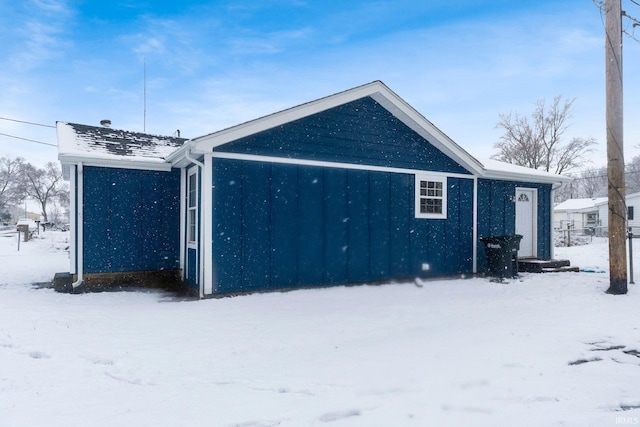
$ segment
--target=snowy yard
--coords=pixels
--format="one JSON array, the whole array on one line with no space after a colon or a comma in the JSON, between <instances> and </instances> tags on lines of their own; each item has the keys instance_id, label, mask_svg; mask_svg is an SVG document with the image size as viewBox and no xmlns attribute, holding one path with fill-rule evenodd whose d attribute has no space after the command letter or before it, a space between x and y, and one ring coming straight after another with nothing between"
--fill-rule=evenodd
<instances>
[{"instance_id":1,"label":"snowy yard","mask_svg":"<svg viewBox=\"0 0 640 427\"><path fill-rule=\"evenodd\" d=\"M411 283L295 291L199 301L178 299L156 291L118 292L69 295L34 287L30 283L49 281L55 272L68 270L65 233L49 231L18 249L15 233L0 236L0 426L337 426L610 426L640 423L640 285L630 285L628 296L607 296L608 273L526 274L507 283L495 283L483 278L425 282L422 288ZM556 249L556 257L570 258L573 264L594 271L608 270L606 240L596 239L591 245Z\"/></svg>"}]
</instances>

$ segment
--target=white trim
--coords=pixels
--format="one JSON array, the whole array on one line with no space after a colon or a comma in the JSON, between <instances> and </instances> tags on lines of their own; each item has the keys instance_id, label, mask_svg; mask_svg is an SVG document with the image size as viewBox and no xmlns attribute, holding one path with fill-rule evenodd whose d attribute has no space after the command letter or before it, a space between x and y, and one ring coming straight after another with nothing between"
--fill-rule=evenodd
<instances>
[{"instance_id":1,"label":"white trim","mask_svg":"<svg viewBox=\"0 0 640 427\"><path fill-rule=\"evenodd\" d=\"M554 240L554 217L555 213L553 209L553 206L555 198L555 193L556 189L552 187L550 194L550 200L551 208L550 217L549 236L548 236L550 243L550 259L554 260L555 256L555 252L554 247L555 247Z\"/></svg>"},{"instance_id":2,"label":"white trim","mask_svg":"<svg viewBox=\"0 0 640 427\"><path fill-rule=\"evenodd\" d=\"M196 252L196 258L199 259L200 254L200 250L198 247L198 239L194 242L190 241L190 217L189 196L190 190L189 183L191 175L195 175L196 189L196 202L195 210L196 216L195 220L196 234L196 240L199 232L198 215L198 195L199 187L198 183L199 173L199 166L195 165L187 169L186 180L186 222L183 224L186 229L185 231L186 235L185 244L186 244L185 259L186 271L190 270L188 251L193 248ZM200 277L201 265L199 270L196 263L196 272L194 279L199 287L200 289L200 297L202 297L202 287ZM188 277L188 273L185 273L185 277Z\"/></svg>"},{"instance_id":3,"label":"white trim","mask_svg":"<svg viewBox=\"0 0 640 427\"><path fill-rule=\"evenodd\" d=\"M213 168L212 153L204 155L204 166L202 169L200 190L201 196L201 234L200 261L201 279L201 291L203 295L209 295L213 293L212 260L212 243L213 205L212 200Z\"/></svg>"},{"instance_id":4,"label":"white trim","mask_svg":"<svg viewBox=\"0 0 640 427\"><path fill-rule=\"evenodd\" d=\"M476 174L482 174L483 168L482 164L448 137L384 84L380 81L375 81L370 83L275 113L235 126L191 140L194 152L205 153L229 142L334 108L359 99L370 96L384 108L409 127L424 137L428 137L429 142L472 172ZM179 154L175 152L168 156L169 161L175 162Z\"/></svg>"},{"instance_id":5,"label":"white trim","mask_svg":"<svg viewBox=\"0 0 640 427\"><path fill-rule=\"evenodd\" d=\"M569 182L573 179L564 176L551 174L543 175L539 171L532 169L532 174L516 172L502 171L490 169L484 169L481 177L487 179L522 182L528 183L547 184L554 184L566 182Z\"/></svg>"},{"instance_id":6,"label":"white trim","mask_svg":"<svg viewBox=\"0 0 640 427\"><path fill-rule=\"evenodd\" d=\"M377 91L369 95L378 103L393 115L443 153L454 160L462 164L465 169L469 170L475 174L481 174L483 169L483 165L433 124L394 92L383 84Z\"/></svg>"},{"instance_id":7,"label":"white trim","mask_svg":"<svg viewBox=\"0 0 640 427\"><path fill-rule=\"evenodd\" d=\"M538 188L522 187L515 187L514 201L517 205L517 195L518 191L532 191L532 252L532 257L537 258L538 254L537 240L538 236ZM551 240L549 244L553 245L553 240ZM517 206L516 208L516 217L517 215ZM517 216L516 218L516 225L517 223Z\"/></svg>"},{"instance_id":8,"label":"white trim","mask_svg":"<svg viewBox=\"0 0 640 427\"><path fill-rule=\"evenodd\" d=\"M310 116L365 97L371 97L399 120L428 141L432 145L475 175L489 179L494 179L541 183L559 183L571 181L568 177L531 170L530 174L525 167L518 170L511 165L506 170L484 165L451 139L410 105L380 81L374 82L319 99L213 133L192 139L185 144L194 152L202 154L210 152L227 143ZM175 165L180 165L186 149L181 148L167 156L167 160Z\"/></svg>"},{"instance_id":9,"label":"white trim","mask_svg":"<svg viewBox=\"0 0 640 427\"><path fill-rule=\"evenodd\" d=\"M76 274L77 270L77 247L79 243L77 239L77 233L76 228L78 223L76 215L77 215L77 204L78 192L76 187L77 179L76 173L77 169L77 165L68 165L70 170L69 182L70 188L70 242L71 242L69 255L70 259L70 274Z\"/></svg>"},{"instance_id":10,"label":"white trim","mask_svg":"<svg viewBox=\"0 0 640 427\"><path fill-rule=\"evenodd\" d=\"M170 171L172 168L172 164L164 161L153 162L117 160L103 159L93 157L89 158L61 155L58 158L61 163L74 164L82 163L86 166L115 168L160 171Z\"/></svg>"},{"instance_id":11,"label":"white trim","mask_svg":"<svg viewBox=\"0 0 640 427\"><path fill-rule=\"evenodd\" d=\"M83 281L84 247L84 198L83 194L84 190L84 179L83 164L81 161L77 166L77 191L78 195L77 204L77 262L77 280L71 284L74 289L81 285Z\"/></svg>"},{"instance_id":12,"label":"white trim","mask_svg":"<svg viewBox=\"0 0 640 427\"><path fill-rule=\"evenodd\" d=\"M194 151L202 153L212 151L214 148L234 140L241 138L300 119L347 103L368 96L386 86L381 81L377 81L367 84L309 102L229 128L197 138L193 138L194 146Z\"/></svg>"},{"instance_id":13,"label":"white trim","mask_svg":"<svg viewBox=\"0 0 640 427\"><path fill-rule=\"evenodd\" d=\"M215 151L212 155L213 158L262 162L323 167L369 171L395 173L416 175L414 174L424 174L432 176L468 179L474 179L473 175L429 171L423 170L388 167L345 163L298 159L245 154L221 152Z\"/></svg>"},{"instance_id":14,"label":"white trim","mask_svg":"<svg viewBox=\"0 0 640 427\"><path fill-rule=\"evenodd\" d=\"M478 178L476 177L473 184L473 226L472 224L473 242L472 248L473 254L472 253L473 260L473 273L476 274L477 272L478 245L478 182Z\"/></svg>"},{"instance_id":15,"label":"white trim","mask_svg":"<svg viewBox=\"0 0 640 427\"><path fill-rule=\"evenodd\" d=\"M415 205L415 218L420 219L447 219L447 195L448 184L447 177L437 176L430 174L416 174L414 183ZM420 211L421 205L421 201L426 198L427 199L438 199L442 201L442 213L424 213ZM442 196L437 196L421 195L421 182L426 182L441 183Z\"/></svg>"},{"instance_id":16,"label":"white trim","mask_svg":"<svg viewBox=\"0 0 640 427\"><path fill-rule=\"evenodd\" d=\"M186 212L187 208L186 195L186 185L187 181L186 179L187 171L185 167L180 170L180 242L180 262L181 276L182 280L186 279L186 230Z\"/></svg>"},{"instance_id":17,"label":"white trim","mask_svg":"<svg viewBox=\"0 0 640 427\"><path fill-rule=\"evenodd\" d=\"M186 184L186 244L188 249L198 249L198 231L199 233L198 214L199 206L198 199L199 187L198 183L199 175L199 167L195 165L187 169ZM195 176L195 204L192 208L189 204L191 192L190 181L192 176ZM191 210L195 211L196 216L193 225L191 222L190 212ZM191 226L195 226L195 240L191 240Z\"/></svg>"}]
</instances>

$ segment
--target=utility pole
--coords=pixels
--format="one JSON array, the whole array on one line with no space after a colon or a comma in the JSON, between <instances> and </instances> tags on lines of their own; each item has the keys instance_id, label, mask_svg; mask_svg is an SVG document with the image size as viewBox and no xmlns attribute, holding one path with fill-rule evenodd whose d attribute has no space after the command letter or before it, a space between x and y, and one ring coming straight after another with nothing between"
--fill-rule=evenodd
<instances>
[{"instance_id":1,"label":"utility pole","mask_svg":"<svg viewBox=\"0 0 640 427\"><path fill-rule=\"evenodd\" d=\"M606 118L607 140L608 190L608 222L609 246L610 286L606 293L613 294L627 294L626 224L626 211L623 142L623 93L622 40L622 21L621 0L605 0L606 36L605 42L606 58Z\"/></svg>"}]
</instances>

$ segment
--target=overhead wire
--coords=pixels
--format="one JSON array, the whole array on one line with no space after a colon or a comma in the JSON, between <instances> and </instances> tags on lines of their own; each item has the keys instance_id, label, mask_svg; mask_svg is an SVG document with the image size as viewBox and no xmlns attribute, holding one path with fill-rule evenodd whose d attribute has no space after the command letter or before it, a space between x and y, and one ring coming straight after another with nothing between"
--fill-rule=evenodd
<instances>
[{"instance_id":1,"label":"overhead wire","mask_svg":"<svg viewBox=\"0 0 640 427\"><path fill-rule=\"evenodd\" d=\"M4 117L0 117L0 120L12 121L15 122L27 124L37 126L52 128L55 128L55 126L51 125L44 124L27 121L10 118Z\"/></svg>"},{"instance_id":2,"label":"overhead wire","mask_svg":"<svg viewBox=\"0 0 640 427\"><path fill-rule=\"evenodd\" d=\"M3 133L0 133L0 136L4 136L6 137L13 138L26 141L48 146L57 147L57 144L48 143L40 141L30 139L16 136Z\"/></svg>"},{"instance_id":3,"label":"overhead wire","mask_svg":"<svg viewBox=\"0 0 640 427\"><path fill-rule=\"evenodd\" d=\"M0 120L10 121L20 123L36 126L51 128L55 129L57 127L50 125L29 121L6 117L0 117ZM17 136L4 133L0 133L0 135L5 137L12 138L48 146L57 147L57 144L54 144L35 140Z\"/></svg>"}]
</instances>

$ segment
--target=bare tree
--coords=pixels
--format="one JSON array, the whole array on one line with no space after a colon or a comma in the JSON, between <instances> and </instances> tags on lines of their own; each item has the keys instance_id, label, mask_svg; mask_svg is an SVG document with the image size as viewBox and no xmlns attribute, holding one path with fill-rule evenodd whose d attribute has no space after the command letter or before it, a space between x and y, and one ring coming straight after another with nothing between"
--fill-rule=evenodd
<instances>
[{"instance_id":1,"label":"bare tree","mask_svg":"<svg viewBox=\"0 0 640 427\"><path fill-rule=\"evenodd\" d=\"M599 168L590 168L585 170L581 173L580 180L581 188L583 197L590 198L599 197L603 197L607 195L607 167L601 167Z\"/></svg>"},{"instance_id":2,"label":"bare tree","mask_svg":"<svg viewBox=\"0 0 640 427\"><path fill-rule=\"evenodd\" d=\"M560 174L582 166L586 162L584 158L586 154L592 151L592 147L597 141L593 138L573 138L567 143L563 143L563 136L569 126L568 121L572 116L571 109L575 99L568 99L562 102L562 96L557 95L548 110L546 106L546 101L542 99L535 102L535 109L530 118L517 113L501 114L500 119L496 127L504 129L504 133L495 145L499 153L491 157L495 159L518 165Z\"/></svg>"},{"instance_id":3,"label":"bare tree","mask_svg":"<svg viewBox=\"0 0 640 427\"><path fill-rule=\"evenodd\" d=\"M21 190L21 174L24 164L24 159L20 157L13 159L9 157L2 157L0 160L0 209L5 209L9 205L16 204L24 199L24 194Z\"/></svg>"},{"instance_id":4,"label":"bare tree","mask_svg":"<svg viewBox=\"0 0 640 427\"><path fill-rule=\"evenodd\" d=\"M63 180L62 171L56 162L48 162L43 169L37 168L28 163L24 165L25 189L26 194L34 199L41 205L44 221L48 223L48 205L60 199L66 197L67 193L66 183Z\"/></svg>"},{"instance_id":5,"label":"bare tree","mask_svg":"<svg viewBox=\"0 0 640 427\"><path fill-rule=\"evenodd\" d=\"M626 190L627 194L638 192L640 191L640 156L635 156L631 161L626 164L625 169L625 178Z\"/></svg>"}]
</instances>

